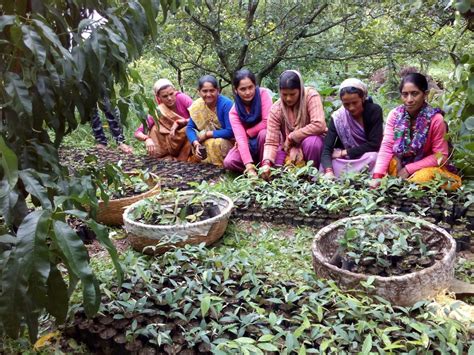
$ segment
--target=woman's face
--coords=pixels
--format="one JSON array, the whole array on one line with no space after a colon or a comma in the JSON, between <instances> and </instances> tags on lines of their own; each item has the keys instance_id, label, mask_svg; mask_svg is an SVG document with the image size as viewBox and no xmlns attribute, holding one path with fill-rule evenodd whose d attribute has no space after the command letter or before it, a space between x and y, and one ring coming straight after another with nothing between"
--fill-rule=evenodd
<instances>
[{"instance_id":1,"label":"woman's face","mask_svg":"<svg viewBox=\"0 0 474 355\"><path fill-rule=\"evenodd\" d=\"M295 106L298 102L300 97L300 89L280 89L280 97L283 102L286 106L291 107Z\"/></svg>"},{"instance_id":2,"label":"woman's face","mask_svg":"<svg viewBox=\"0 0 474 355\"><path fill-rule=\"evenodd\" d=\"M250 104L255 96L256 90L256 86L249 78L245 78L241 80L240 79L239 85L236 89L237 95L241 98L245 105L246 104Z\"/></svg>"},{"instance_id":3,"label":"woman's face","mask_svg":"<svg viewBox=\"0 0 474 355\"><path fill-rule=\"evenodd\" d=\"M351 115L355 118L361 118L364 109L363 106L363 99L356 93L345 93L341 98L342 103L345 109L350 112Z\"/></svg>"},{"instance_id":4,"label":"woman's face","mask_svg":"<svg viewBox=\"0 0 474 355\"><path fill-rule=\"evenodd\" d=\"M218 89L213 86L211 82L207 82L203 84L202 88L198 90L200 96L204 101L207 106L212 106L216 104L219 92Z\"/></svg>"},{"instance_id":5,"label":"woman's face","mask_svg":"<svg viewBox=\"0 0 474 355\"><path fill-rule=\"evenodd\" d=\"M415 116L421 109L425 101L426 93L421 90L413 83L408 82L403 85L401 92L401 98L405 106L407 111L411 116Z\"/></svg>"},{"instance_id":6,"label":"woman's face","mask_svg":"<svg viewBox=\"0 0 474 355\"><path fill-rule=\"evenodd\" d=\"M174 108L176 104L176 92L175 88L171 87L167 87L167 88L162 89L158 92L157 97L161 103L165 104L168 108Z\"/></svg>"}]
</instances>

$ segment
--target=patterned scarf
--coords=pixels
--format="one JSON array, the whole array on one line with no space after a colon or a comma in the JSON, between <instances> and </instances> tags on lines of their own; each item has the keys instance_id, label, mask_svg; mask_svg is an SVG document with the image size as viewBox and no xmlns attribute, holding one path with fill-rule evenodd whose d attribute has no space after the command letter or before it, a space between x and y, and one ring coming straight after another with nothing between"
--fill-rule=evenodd
<instances>
[{"instance_id":1,"label":"patterned scarf","mask_svg":"<svg viewBox=\"0 0 474 355\"><path fill-rule=\"evenodd\" d=\"M416 118L415 127L411 135L410 117L404 105L399 106L395 109L394 138L393 153L401 159L403 166L410 163L420 160L423 156L423 149L427 139L432 117L436 114L442 112L438 107L436 109L425 103Z\"/></svg>"}]
</instances>

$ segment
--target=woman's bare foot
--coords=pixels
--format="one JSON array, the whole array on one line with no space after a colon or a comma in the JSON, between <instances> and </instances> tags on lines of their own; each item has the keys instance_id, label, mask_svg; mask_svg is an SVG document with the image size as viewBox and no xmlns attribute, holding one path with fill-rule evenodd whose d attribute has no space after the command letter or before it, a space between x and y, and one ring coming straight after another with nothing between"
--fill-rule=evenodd
<instances>
[{"instance_id":1,"label":"woman's bare foot","mask_svg":"<svg viewBox=\"0 0 474 355\"><path fill-rule=\"evenodd\" d=\"M124 153L128 154L132 154L133 152L133 151L132 147L129 146L124 143L120 143L122 144L119 144L118 148Z\"/></svg>"}]
</instances>

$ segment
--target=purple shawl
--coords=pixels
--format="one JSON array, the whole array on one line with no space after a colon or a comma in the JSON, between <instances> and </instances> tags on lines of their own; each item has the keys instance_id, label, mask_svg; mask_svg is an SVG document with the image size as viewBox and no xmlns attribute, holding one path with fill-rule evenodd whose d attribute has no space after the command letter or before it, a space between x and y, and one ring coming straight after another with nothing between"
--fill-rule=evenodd
<instances>
[{"instance_id":1,"label":"purple shawl","mask_svg":"<svg viewBox=\"0 0 474 355\"><path fill-rule=\"evenodd\" d=\"M364 129L343 106L332 114L333 121L339 138L340 138L345 150L356 147L362 144L367 142L367 141Z\"/></svg>"}]
</instances>

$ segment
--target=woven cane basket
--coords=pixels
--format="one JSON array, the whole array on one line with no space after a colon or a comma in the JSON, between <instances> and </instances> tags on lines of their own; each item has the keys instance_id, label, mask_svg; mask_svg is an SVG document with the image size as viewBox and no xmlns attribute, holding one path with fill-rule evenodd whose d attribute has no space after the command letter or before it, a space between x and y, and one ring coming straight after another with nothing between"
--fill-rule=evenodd
<instances>
[{"instance_id":1,"label":"woven cane basket","mask_svg":"<svg viewBox=\"0 0 474 355\"><path fill-rule=\"evenodd\" d=\"M337 233L337 229L342 228L349 223L359 220L374 218L384 218L395 221L400 220L419 224L423 228L434 231L442 237L441 241L443 258L438 260L430 267L404 275L387 277L379 276L374 276L373 290L369 292L382 297L396 305L405 306L412 305L418 301L431 298L441 291L449 287L454 277L454 267L456 244L454 239L442 228L418 218L398 215L386 215L378 216L362 215L355 217L345 218L335 222L319 230L314 239L312 246L313 266L318 277L335 280L340 287L345 290L362 289L360 282L367 280L370 275L356 273L341 269L329 262L339 247Z\"/></svg>"},{"instance_id":2,"label":"woven cane basket","mask_svg":"<svg viewBox=\"0 0 474 355\"><path fill-rule=\"evenodd\" d=\"M151 190L133 196L117 199L110 199L107 204L103 201L99 202L97 214L97 221L103 224L114 226L115 225L123 225L123 215L124 209L130 205L147 197L153 196L160 192L160 185L158 176L156 174L150 173L150 178L147 182ZM136 175L139 173L130 172L129 175Z\"/></svg>"},{"instance_id":3,"label":"woven cane basket","mask_svg":"<svg viewBox=\"0 0 474 355\"><path fill-rule=\"evenodd\" d=\"M137 202L127 208L123 214L124 225L128 235L131 246L136 250L148 254L161 254L173 247L181 247L187 244L199 244L203 242L207 245L211 245L222 237L226 229L233 206L233 202L229 197L216 192L212 192L209 197L210 201L217 203L220 213L215 216L205 220L192 223L188 223L171 225L152 225L136 222L130 218L130 213L144 201ZM180 191L179 194L183 196L190 196L196 193L193 191Z\"/></svg>"}]
</instances>

